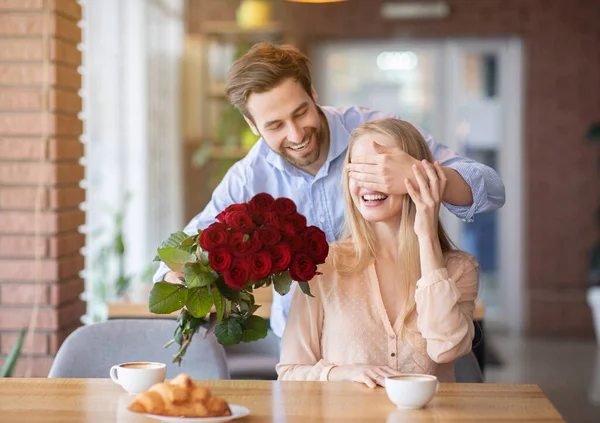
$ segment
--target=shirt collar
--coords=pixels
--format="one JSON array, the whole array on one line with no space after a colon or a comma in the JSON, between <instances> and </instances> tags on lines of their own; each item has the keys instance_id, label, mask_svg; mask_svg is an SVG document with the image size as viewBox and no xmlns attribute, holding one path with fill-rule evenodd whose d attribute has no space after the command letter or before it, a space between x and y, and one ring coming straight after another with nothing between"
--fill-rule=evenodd
<instances>
[{"instance_id":1,"label":"shirt collar","mask_svg":"<svg viewBox=\"0 0 600 423\"><path fill-rule=\"evenodd\" d=\"M323 166L326 169L328 169L330 162L336 159L346 151L350 135L343 123L340 115L335 109L330 107L318 106L320 110L324 115L327 121L329 128L329 150L327 159ZM279 155L269 149L266 158L267 162L280 170L284 171L297 170L293 166Z\"/></svg>"}]
</instances>

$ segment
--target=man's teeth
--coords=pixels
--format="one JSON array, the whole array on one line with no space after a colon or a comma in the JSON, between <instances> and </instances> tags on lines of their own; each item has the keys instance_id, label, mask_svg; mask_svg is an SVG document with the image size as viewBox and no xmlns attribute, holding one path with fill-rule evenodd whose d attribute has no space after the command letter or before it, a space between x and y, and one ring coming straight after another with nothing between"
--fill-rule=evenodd
<instances>
[{"instance_id":1,"label":"man's teeth","mask_svg":"<svg viewBox=\"0 0 600 423\"><path fill-rule=\"evenodd\" d=\"M388 197L384 195L365 195L364 197L363 195L363 200L368 201L373 201L384 200Z\"/></svg>"},{"instance_id":2,"label":"man's teeth","mask_svg":"<svg viewBox=\"0 0 600 423\"><path fill-rule=\"evenodd\" d=\"M295 150L299 150L303 149L307 145L310 140L308 139L303 143L296 146L290 146L291 149Z\"/></svg>"}]
</instances>

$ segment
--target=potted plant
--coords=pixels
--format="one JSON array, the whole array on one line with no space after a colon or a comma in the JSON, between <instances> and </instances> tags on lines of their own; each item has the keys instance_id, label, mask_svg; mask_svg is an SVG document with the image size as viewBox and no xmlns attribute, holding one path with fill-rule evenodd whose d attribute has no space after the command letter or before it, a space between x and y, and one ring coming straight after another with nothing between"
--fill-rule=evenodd
<instances>
[{"instance_id":1,"label":"potted plant","mask_svg":"<svg viewBox=\"0 0 600 423\"><path fill-rule=\"evenodd\" d=\"M594 322L597 343L600 344L600 240L598 240L592 249L590 257L590 265L588 271L588 284L587 301L592 310ZM586 137L589 143L600 144L600 122L595 122L589 129ZM598 209L597 216L598 225L600 226L600 209ZM598 169L600 172L600 156L597 163Z\"/></svg>"},{"instance_id":2,"label":"potted plant","mask_svg":"<svg viewBox=\"0 0 600 423\"><path fill-rule=\"evenodd\" d=\"M11 377L13 373L16 366L17 361L20 355L27 329L22 329L15 343L12 347L0 371L0 378L4 378Z\"/></svg>"}]
</instances>

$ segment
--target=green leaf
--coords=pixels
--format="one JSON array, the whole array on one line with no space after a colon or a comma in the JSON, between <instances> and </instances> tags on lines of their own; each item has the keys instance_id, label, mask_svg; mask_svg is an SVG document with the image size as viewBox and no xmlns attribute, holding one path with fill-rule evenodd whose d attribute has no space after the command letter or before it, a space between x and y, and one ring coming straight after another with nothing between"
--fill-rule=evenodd
<instances>
[{"instance_id":1,"label":"green leaf","mask_svg":"<svg viewBox=\"0 0 600 423\"><path fill-rule=\"evenodd\" d=\"M186 307L191 314L196 318L201 318L205 317L209 313L211 308L213 304L213 298L209 291L207 287L196 287L198 288L188 289L189 295L186 303Z\"/></svg>"},{"instance_id":2,"label":"green leaf","mask_svg":"<svg viewBox=\"0 0 600 423\"><path fill-rule=\"evenodd\" d=\"M251 316L242 322L242 326L243 330L241 340L244 342L250 342L265 338L268 332L268 326L266 320L258 316Z\"/></svg>"},{"instance_id":3,"label":"green leaf","mask_svg":"<svg viewBox=\"0 0 600 423\"><path fill-rule=\"evenodd\" d=\"M203 250L199 247L198 246L199 253L200 251L199 257L200 261L203 265L208 266L209 264L208 252L204 250Z\"/></svg>"},{"instance_id":4,"label":"green leaf","mask_svg":"<svg viewBox=\"0 0 600 423\"><path fill-rule=\"evenodd\" d=\"M197 236L198 235L193 235L191 236L190 236L181 242L181 246L184 247L191 247L196 242Z\"/></svg>"},{"instance_id":5,"label":"green leaf","mask_svg":"<svg viewBox=\"0 0 600 423\"><path fill-rule=\"evenodd\" d=\"M213 285L212 288L212 296L214 304L216 309L217 315L217 320L219 323L222 319L224 314L225 308L225 299L222 295L218 288Z\"/></svg>"},{"instance_id":6,"label":"green leaf","mask_svg":"<svg viewBox=\"0 0 600 423\"><path fill-rule=\"evenodd\" d=\"M184 272L184 268L186 263L192 263L196 261L196 256L188 252L181 250L177 248L159 248L158 253L162 261L172 270L178 272Z\"/></svg>"},{"instance_id":7,"label":"green leaf","mask_svg":"<svg viewBox=\"0 0 600 423\"><path fill-rule=\"evenodd\" d=\"M173 284L166 282L157 282L154 285L150 293L149 300L149 309L152 313L159 314L169 314L182 308L186 304L188 297L188 290L183 284Z\"/></svg>"},{"instance_id":8,"label":"green leaf","mask_svg":"<svg viewBox=\"0 0 600 423\"><path fill-rule=\"evenodd\" d=\"M227 285L222 277L218 277L215 281L215 285L216 285L223 296L227 299L235 303L240 303L240 291L232 288Z\"/></svg>"},{"instance_id":9,"label":"green leaf","mask_svg":"<svg viewBox=\"0 0 600 423\"><path fill-rule=\"evenodd\" d=\"M15 343L12 347L0 371L0 378L6 378L11 377L22 349L24 338L27 332L27 329L22 329Z\"/></svg>"},{"instance_id":10,"label":"green leaf","mask_svg":"<svg viewBox=\"0 0 600 423\"><path fill-rule=\"evenodd\" d=\"M168 239L161 244L160 248L175 248L180 247L185 240L188 239L189 235L182 231L178 231L180 232L173 233L170 235Z\"/></svg>"},{"instance_id":11,"label":"green leaf","mask_svg":"<svg viewBox=\"0 0 600 423\"><path fill-rule=\"evenodd\" d=\"M300 287L303 293L309 296L314 298L314 297L310 291L310 286L308 282L298 282L298 284Z\"/></svg>"},{"instance_id":12,"label":"green leaf","mask_svg":"<svg viewBox=\"0 0 600 423\"><path fill-rule=\"evenodd\" d=\"M218 322L216 326L215 331L215 335L218 342L222 345L227 346L237 344L241 342L242 336L242 327L238 319L232 318Z\"/></svg>"},{"instance_id":13,"label":"green leaf","mask_svg":"<svg viewBox=\"0 0 600 423\"><path fill-rule=\"evenodd\" d=\"M282 296L287 294L290 290L292 280L288 272L286 271L281 273L273 275L273 282L275 290Z\"/></svg>"},{"instance_id":14,"label":"green leaf","mask_svg":"<svg viewBox=\"0 0 600 423\"><path fill-rule=\"evenodd\" d=\"M183 341L183 331L182 327L178 326L177 327L174 334L174 340L177 344L181 345Z\"/></svg>"},{"instance_id":15,"label":"green leaf","mask_svg":"<svg viewBox=\"0 0 600 423\"><path fill-rule=\"evenodd\" d=\"M270 283L270 279L268 278L263 279L258 281L254 281L253 285L254 289L260 288L266 286Z\"/></svg>"},{"instance_id":16,"label":"green leaf","mask_svg":"<svg viewBox=\"0 0 600 423\"><path fill-rule=\"evenodd\" d=\"M209 268L205 266L200 263L196 263L192 264L186 264L184 271L186 283L189 289L190 288L202 287L210 285L218 278L218 274Z\"/></svg>"}]
</instances>

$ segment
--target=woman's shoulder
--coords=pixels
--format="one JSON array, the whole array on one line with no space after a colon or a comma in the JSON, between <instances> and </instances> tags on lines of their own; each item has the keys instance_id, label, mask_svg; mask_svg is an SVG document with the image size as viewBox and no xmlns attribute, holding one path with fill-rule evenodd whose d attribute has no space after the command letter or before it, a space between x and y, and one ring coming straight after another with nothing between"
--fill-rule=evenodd
<instances>
[{"instance_id":1,"label":"woman's shoulder","mask_svg":"<svg viewBox=\"0 0 600 423\"><path fill-rule=\"evenodd\" d=\"M446 263L446 267L450 273L456 276L457 272L459 275L465 273L478 270L479 266L478 262L474 256L466 252L459 250L453 250L444 254L445 259Z\"/></svg>"}]
</instances>

